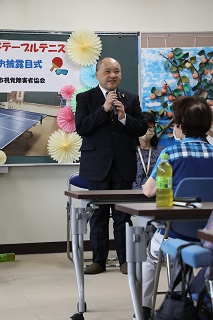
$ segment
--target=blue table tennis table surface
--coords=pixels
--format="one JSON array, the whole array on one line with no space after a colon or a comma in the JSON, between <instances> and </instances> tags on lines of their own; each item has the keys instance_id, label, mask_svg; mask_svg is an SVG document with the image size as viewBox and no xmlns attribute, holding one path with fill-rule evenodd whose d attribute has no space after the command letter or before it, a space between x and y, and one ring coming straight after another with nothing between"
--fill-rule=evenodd
<instances>
[{"instance_id":1,"label":"blue table tennis table surface","mask_svg":"<svg viewBox=\"0 0 213 320\"><path fill-rule=\"evenodd\" d=\"M42 123L42 121L46 116L46 114L31 112L21 110L13 109L8 109L0 108L0 149L3 149L5 147L32 127L36 125L38 122Z\"/></svg>"}]
</instances>

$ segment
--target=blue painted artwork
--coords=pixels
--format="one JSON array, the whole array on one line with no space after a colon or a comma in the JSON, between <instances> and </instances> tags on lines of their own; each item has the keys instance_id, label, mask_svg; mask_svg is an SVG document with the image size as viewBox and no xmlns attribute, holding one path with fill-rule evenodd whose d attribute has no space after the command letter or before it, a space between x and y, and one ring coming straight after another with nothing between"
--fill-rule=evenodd
<instances>
[{"instance_id":1,"label":"blue painted artwork","mask_svg":"<svg viewBox=\"0 0 213 320\"><path fill-rule=\"evenodd\" d=\"M175 90L177 87L177 83L178 79L175 79L169 68L167 69L164 68L164 64L166 60L163 56L167 57L169 52L171 52L172 48L141 48L141 95L142 111L159 111L162 109L162 105L161 96L151 101L150 96L152 87L161 90L165 81L167 82L171 89L171 90ZM182 47L183 52L186 53L188 52L190 57L196 56L197 60L194 66L198 69L200 68L198 66L201 61L202 57L197 54L202 50L205 50L206 54L209 52L213 51L213 47ZM176 143L175 138L170 138L166 135L170 132L172 132L172 128L168 128L165 132L160 139L159 144L165 146L171 145ZM189 86L191 88L197 84L197 80L193 79L190 69L185 69L184 67L183 71L180 71L181 76L187 76L190 80ZM155 117L159 127L159 125L165 126L171 119L166 116L159 117L156 112ZM168 103L168 108L164 111L172 111L171 108L172 102L168 101L168 96L165 96L163 101ZM208 73L207 75L203 76L203 79L211 79L212 76ZM192 95L195 93L191 90L186 95Z\"/></svg>"}]
</instances>

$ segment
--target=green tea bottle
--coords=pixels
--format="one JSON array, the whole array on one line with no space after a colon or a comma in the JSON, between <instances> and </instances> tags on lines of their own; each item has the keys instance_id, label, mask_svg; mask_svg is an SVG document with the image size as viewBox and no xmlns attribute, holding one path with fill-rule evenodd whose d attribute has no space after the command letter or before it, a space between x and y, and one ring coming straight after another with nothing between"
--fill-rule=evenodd
<instances>
[{"instance_id":1,"label":"green tea bottle","mask_svg":"<svg viewBox=\"0 0 213 320\"><path fill-rule=\"evenodd\" d=\"M168 159L168 154L161 154L161 160L157 168L156 175L156 206L159 207L164 207L173 206L173 199L172 178L172 166L169 164Z\"/></svg>"}]
</instances>

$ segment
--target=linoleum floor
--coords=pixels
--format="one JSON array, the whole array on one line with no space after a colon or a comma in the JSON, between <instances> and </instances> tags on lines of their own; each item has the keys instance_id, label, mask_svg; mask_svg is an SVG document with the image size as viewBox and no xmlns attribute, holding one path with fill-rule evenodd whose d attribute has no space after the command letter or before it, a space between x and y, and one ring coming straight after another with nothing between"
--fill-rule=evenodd
<instances>
[{"instance_id":1,"label":"linoleum floor","mask_svg":"<svg viewBox=\"0 0 213 320\"><path fill-rule=\"evenodd\" d=\"M78 298L77 287L74 265L67 257L65 252L54 254L16 255L16 262L0 262L0 320L69 320L77 311ZM85 320L131 320L134 313L128 283L128 277L120 273L119 267L109 267L106 272L98 275L85 275L85 299L87 306L87 311L83 315ZM160 286L160 290L166 290L166 276L165 267L163 268ZM164 297L160 294L157 299L157 308ZM90 258L91 252L85 252L85 258ZM109 254L113 257L114 251Z\"/></svg>"}]
</instances>

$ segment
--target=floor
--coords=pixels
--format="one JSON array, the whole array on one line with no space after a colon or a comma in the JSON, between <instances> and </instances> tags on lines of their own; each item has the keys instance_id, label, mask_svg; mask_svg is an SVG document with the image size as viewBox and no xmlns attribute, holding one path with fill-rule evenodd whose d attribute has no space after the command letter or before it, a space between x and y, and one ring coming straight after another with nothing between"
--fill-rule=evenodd
<instances>
[{"instance_id":1,"label":"floor","mask_svg":"<svg viewBox=\"0 0 213 320\"><path fill-rule=\"evenodd\" d=\"M0 320L67 320L77 312L78 296L74 265L67 257L65 252L55 254L17 255L15 262L0 262ZM132 319L133 312L133 308L128 285L128 276L121 274L118 267L109 267L105 273L93 276L85 275L85 299L87 306L87 311L83 316L85 320L128 320ZM160 286L161 291L166 289L165 282L165 270L164 268ZM157 308L164 296L160 294L157 299ZM85 258L90 258L91 252L85 252ZM114 257L114 251L109 254Z\"/></svg>"}]
</instances>

